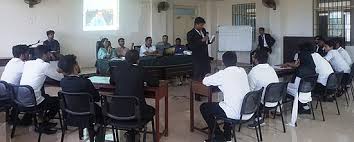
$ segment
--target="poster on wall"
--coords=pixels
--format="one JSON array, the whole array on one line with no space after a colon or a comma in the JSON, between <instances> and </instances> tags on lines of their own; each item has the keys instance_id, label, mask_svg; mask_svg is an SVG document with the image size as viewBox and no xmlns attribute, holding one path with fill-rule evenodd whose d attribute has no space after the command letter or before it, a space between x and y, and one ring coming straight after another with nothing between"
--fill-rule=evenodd
<instances>
[{"instance_id":1,"label":"poster on wall","mask_svg":"<svg viewBox=\"0 0 354 142\"><path fill-rule=\"evenodd\" d=\"M114 30L118 30L119 28L119 0L84 0L83 7L83 30L86 31L97 31Z\"/></svg>"}]
</instances>

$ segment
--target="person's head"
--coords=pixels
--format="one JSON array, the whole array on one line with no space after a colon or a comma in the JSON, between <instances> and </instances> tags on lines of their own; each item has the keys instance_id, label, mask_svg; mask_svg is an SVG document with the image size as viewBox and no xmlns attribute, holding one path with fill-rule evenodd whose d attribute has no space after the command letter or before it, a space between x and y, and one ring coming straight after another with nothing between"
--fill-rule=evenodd
<instances>
[{"instance_id":1,"label":"person's head","mask_svg":"<svg viewBox=\"0 0 354 142\"><path fill-rule=\"evenodd\" d=\"M265 33L265 28L264 27L260 27L259 30L259 34L262 35Z\"/></svg>"},{"instance_id":2,"label":"person's head","mask_svg":"<svg viewBox=\"0 0 354 142\"><path fill-rule=\"evenodd\" d=\"M120 47L124 47L125 43L125 39L123 38L119 38L118 41L118 43Z\"/></svg>"},{"instance_id":3,"label":"person's head","mask_svg":"<svg viewBox=\"0 0 354 142\"><path fill-rule=\"evenodd\" d=\"M177 46L178 45L181 45L181 39L180 38L176 38L175 42Z\"/></svg>"},{"instance_id":4,"label":"person's head","mask_svg":"<svg viewBox=\"0 0 354 142\"><path fill-rule=\"evenodd\" d=\"M268 56L269 56L267 51L263 49L257 49L255 52L255 53L252 57L253 64L255 65L262 64L266 64L268 60Z\"/></svg>"},{"instance_id":5,"label":"person's head","mask_svg":"<svg viewBox=\"0 0 354 142\"><path fill-rule=\"evenodd\" d=\"M17 45L13 47L12 50L13 55L15 58L19 58L24 61L28 60L29 58L29 47L26 45Z\"/></svg>"},{"instance_id":6,"label":"person's head","mask_svg":"<svg viewBox=\"0 0 354 142\"><path fill-rule=\"evenodd\" d=\"M145 43L147 46L151 46L152 44L152 38L150 37L146 37L145 39Z\"/></svg>"},{"instance_id":7,"label":"person's head","mask_svg":"<svg viewBox=\"0 0 354 142\"><path fill-rule=\"evenodd\" d=\"M168 43L168 36L167 35L163 35L162 37L162 41L165 43Z\"/></svg>"},{"instance_id":8,"label":"person's head","mask_svg":"<svg viewBox=\"0 0 354 142\"><path fill-rule=\"evenodd\" d=\"M339 38L337 38L333 41L335 41L335 47L333 48L337 49L338 49L338 48L343 46L342 40Z\"/></svg>"},{"instance_id":9,"label":"person's head","mask_svg":"<svg viewBox=\"0 0 354 142\"><path fill-rule=\"evenodd\" d=\"M100 42L100 47L106 47L105 44L106 41L108 41L108 38L102 38Z\"/></svg>"},{"instance_id":10,"label":"person's head","mask_svg":"<svg viewBox=\"0 0 354 142\"><path fill-rule=\"evenodd\" d=\"M51 30L50 30L46 32L48 39L50 40L54 39L55 31Z\"/></svg>"},{"instance_id":11,"label":"person's head","mask_svg":"<svg viewBox=\"0 0 354 142\"><path fill-rule=\"evenodd\" d=\"M77 61L76 60L76 56L74 55L66 55L62 57L59 60L58 64L59 72L63 73L65 75L78 75L80 72L80 68Z\"/></svg>"},{"instance_id":12,"label":"person's head","mask_svg":"<svg viewBox=\"0 0 354 142\"><path fill-rule=\"evenodd\" d=\"M231 51L228 51L224 53L222 57L223 62L226 67L235 66L236 66L237 61L237 57L236 53Z\"/></svg>"},{"instance_id":13,"label":"person's head","mask_svg":"<svg viewBox=\"0 0 354 142\"><path fill-rule=\"evenodd\" d=\"M315 35L314 41L316 45L323 44L323 40L324 41L322 36L318 35L316 37Z\"/></svg>"},{"instance_id":14,"label":"person's head","mask_svg":"<svg viewBox=\"0 0 354 142\"><path fill-rule=\"evenodd\" d=\"M34 51L35 51L35 53L36 57L41 59L46 62L51 60L50 59L51 54L48 46L42 45L40 45L36 47Z\"/></svg>"},{"instance_id":15,"label":"person's head","mask_svg":"<svg viewBox=\"0 0 354 142\"><path fill-rule=\"evenodd\" d=\"M204 18L200 17L196 17L198 18L195 18L194 24L194 28L198 30L202 30L203 29L206 22L205 22Z\"/></svg>"},{"instance_id":16,"label":"person's head","mask_svg":"<svg viewBox=\"0 0 354 142\"><path fill-rule=\"evenodd\" d=\"M324 49L327 53L328 52L334 48L335 46L335 42L332 40L328 40L324 42Z\"/></svg>"},{"instance_id":17,"label":"person's head","mask_svg":"<svg viewBox=\"0 0 354 142\"><path fill-rule=\"evenodd\" d=\"M309 42L304 42L306 43L299 44L298 47L299 52L311 52L311 53L315 51L313 44L312 44Z\"/></svg>"},{"instance_id":18,"label":"person's head","mask_svg":"<svg viewBox=\"0 0 354 142\"><path fill-rule=\"evenodd\" d=\"M125 60L130 64L137 64L139 60L139 52L136 50L130 50L126 53L125 58Z\"/></svg>"},{"instance_id":19,"label":"person's head","mask_svg":"<svg viewBox=\"0 0 354 142\"><path fill-rule=\"evenodd\" d=\"M97 11L96 16L99 17L103 17L103 12L101 11Z\"/></svg>"},{"instance_id":20,"label":"person's head","mask_svg":"<svg viewBox=\"0 0 354 142\"><path fill-rule=\"evenodd\" d=\"M104 43L104 47L106 48L111 47L111 42L108 40L107 39Z\"/></svg>"}]
</instances>

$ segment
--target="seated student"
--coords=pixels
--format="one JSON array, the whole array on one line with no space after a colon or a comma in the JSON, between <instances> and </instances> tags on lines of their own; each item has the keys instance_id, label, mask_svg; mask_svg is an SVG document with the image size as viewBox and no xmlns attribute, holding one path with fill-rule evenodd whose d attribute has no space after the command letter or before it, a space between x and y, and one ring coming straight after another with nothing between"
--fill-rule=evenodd
<instances>
[{"instance_id":1,"label":"seated student","mask_svg":"<svg viewBox=\"0 0 354 142\"><path fill-rule=\"evenodd\" d=\"M236 66L237 60L237 56L235 52L228 51L223 54L222 58L223 62L226 67L225 69L218 72L212 75L208 76L203 79L203 84L207 86L218 86L222 92L224 96L224 101L219 103L215 102L207 103L203 103L200 107L200 111L210 130L212 130L214 125L215 120L215 116L222 116L227 117L233 119L240 119L241 108L244 96L250 91L248 83L247 75L244 69ZM215 139L222 141L226 140L227 141L231 141L231 129L230 124L224 124L224 136L219 127L215 128ZM248 119L252 117L252 115L245 115L242 119ZM206 141L211 141L210 139Z\"/></svg>"},{"instance_id":2,"label":"seated student","mask_svg":"<svg viewBox=\"0 0 354 142\"><path fill-rule=\"evenodd\" d=\"M168 41L168 36L167 35L163 35L162 37L162 41L157 43L156 46L157 50L160 55L163 55L165 47L166 48L170 48L171 46L170 42L169 44Z\"/></svg>"},{"instance_id":3,"label":"seated student","mask_svg":"<svg viewBox=\"0 0 354 142\"><path fill-rule=\"evenodd\" d=\"M3 72L0 80L4 81L10 84L17 85L21 84L20 83L21 77L22 75L25 62L25 61L29 59L29 47L26 45L17 45L12 48L12 51L14 58L13 58L7 63Z\"/></svg>"},{"instance_id":4,"label":"seated student","mask_svg":"<svg viewBox=\"0 0 354 142\"><path fill-rule=\"evenodd\" d=\"M183 53L186 49L186 47L185 46L181 44L181 39L179 38L177 38L175 42L176 42L176 45L174 46L175 48L175 55L182 55L185 53Z\"/></svg>"},{"instance_id":5,"label":"seated student","mask_svg":"<svg viewBox=\"0 0 354 142\"><path fill-rule=\"evenodd\" d=\"M335 42L335 48L340 54L350 67L353 63L353 62L350 56L346 50L342 47L342 43L340 39L336 39Z\"/></svg>"},{"instance_id":6,"label":"seated student","mask_svg":"<svg viewBox=\"0 0 354 142\"><path fill-rule=\"evenodd\" d=\"M335 72L339 72L350 73L350 66L340 54L338 51L339 50L333 50L335 43L332 41L326 41L325 44L324 48L327 53L327 55L323 57L332 65L332 66Z\"/></svg>"},{"instance_id":7,"label":"seated student","mask_svg":"<svg viewBox=\"0 0 354 142\"><path fill-rule=\"evenodd\" d=\"M295 71L294 79L288 84L287 91L291 96L294 96L294 102L292 116L292 122L288 125L294 126L297 118L297 113L299 108L299 113L304 113L308 114L311 113L310 109L306 103L312 100L311 96L311 92L309 93L303 93L299 95L298 94L298 89L301 79L301 78L313 75L317 74L316 73L315 68L316 68L315 64L311 55L312 53L312 46L307 46L307 44L300 44L299 47L298 60L293 64L286 64L285 67L289 67L296 68L296 73ZM299 106L300 106L298 109L298 102L300 102Z\"/></svg>"},{"instance_id":8,"label":"seated student","mask_svg":"<svg viewBox=\"0 0 354 142\"><path fill-rule=\"evenodd\" d=\"M318 75L317 83L314 91L313 92L318 94L322 94L325 92L323 92L327 84L328 76L334 72L329 62L322 57L319 53L314 52L314 53L311 54L313 59L316 66L315 70ZM333 101L333 99L328 98L324 98L325 101ZM312 43L306 43L310 48L311 44Z\"/></svg>"},{"instance_id":9,"label":"seated student","mask_svg":"<svg viewBox=\"0 0 354 142\"><path fill-rule=\"evenodd\" d=\"M268 107L273 107L277 105L277 103L268 103L264 104L264 97L265 89L269 84L274 83L278 83L279 79L274 69L267 63L268 59L268 55L267 51L261 49L257 49L254 54L252 59L253 61L254 66L255 65L249 73L248 76L250 91L256 91L262 89L260 88L264 88L263 94L262 97L262 104ZM249 125L249 127L254 127L258 126L258 124L255 120L255 123ZM261 125L265 125L264 121L261 116L260 121Z\"/></svg>"},{"instance_id":10,"label":"seated student","mask_svg":"<svg viewBox=\"0 0 354 142\"><path fill-rule=\"evenodd\" d=\"M115 54L112 49L111 42L106 38L102 39L101 42L102 44L99 50L97 55L98 59L110 59L116 56L115 55Z\"/></svg>"},{"instance_id":11,"label":"seated student","mask_svg":"<svg viewBox=\"0 0 354 142\"><path fill-rule=\"evenodd\" d=\"M92 96L92 97L95 102L99 102L100 101L100 97L99 93L95 88L90 80L79 76L80 72L80 68L76 60L76 56L72 55L66 55L59 59L58 66L60 72L63 73L64 77L61 81L60 84L61 87L64 92L73 93L87 93ZM96 103L94 107L95 108L96 116L96 121L95 123L103 124L103 118L100 106L99 107ZM88 128L89 133L93 138L95 133L94 130L94 126L93 125ZM74 116L68 116L66 117L71 117L73 118L69 120L74 122L75 123L80 123L81 120L77 118L74 118Z\"/></svg>"},{"instance_id":12,"label":"seated student","mask_svg":"<svg viewBox=\"0 0 354 142\"><path fill-rule=\"evenodd\" d=\"M154 108L146 104L144 93L144 82L146 82L148 86L158 86L158 81L150 78L145 74L144 69L140 66L138 65L139 59L139 55L138 51L134 50L131 50L127 52L125 62L121 62L116 64L115 66L116 66L112 71L110 80L111 84L115 84L116 88L115 93L116 95L127 96L134 96L138 97L140 102L141 102L142 107L141 105L142 118L149 118L153 117L154 113Z\"/></svg>"},{"instance_id":13,"label":"seated student","mask_svg":"<svg viewBox=\"0 0 354 142\"><path fill-rule=\"evenodd\" d=\"M150 37L146 37L145 40L145 44L142 45L140 49L140 57L149 56L155 56L160 55L156 49L156 47L152 45L152 38Z\"/></svg>"},{"instance_id":14,"label":"seated student","mask_svg":"<svg viewBox=\"0 0 354 142\"><path fill-rule=\"evenodd\" d=\"M116 50L116 53L118 57L125 57L126 52L129 51L129 50L134 48L134 44L133 42L130 49L126 47L125 46L125 39L123 38L119 38L118 40L118 44L119 44Z\"/></svg>"},{"instance_id":15,"label":"seated student","mask_svg":"<svg viewBox=\"0 0 354 142\"><path fill-rule=\"evenodd\" d=\"M49 127L44 127L43 133L52 134L56 132L58 130L50 128L55 127L56 124L50 123L49 120L54 118L54 117L57 113L59 110L59 101L57 97L51 97L43 92L41 90L47 77L59 81L64 77L60 74L52 69L50 69L50 65L48 62L50 58L50 54L49 49L48 47L43 45L39 45L35 50L36 57L39 57L35 60L33 60L25 62L22 77L20 83L20 85L28 85L32 87L34 91L36 99L37 105L40 108L47 111L48 112L44 119L45 123L43 124L48 124L48 126Z\"/></svg>"},{"instance_id":16,"label":"seated student","mask_svg":"<svg viewBox=\"0 0 354 142\"><path fill-rule=\"evenodd\" d=\"M324 49L324 40L322 36L317 36L313 39L316 39L314 40L315 46L315 52L321 55L322 57L326 55L326 53Z\"/></svg>"}]
</instances>

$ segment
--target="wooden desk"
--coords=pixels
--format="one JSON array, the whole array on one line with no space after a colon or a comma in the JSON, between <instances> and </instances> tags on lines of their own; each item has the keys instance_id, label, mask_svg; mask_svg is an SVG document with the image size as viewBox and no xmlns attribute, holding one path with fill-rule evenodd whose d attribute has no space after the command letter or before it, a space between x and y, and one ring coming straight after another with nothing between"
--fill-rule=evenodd
<instances>
[{"instance_id":1,"label":"wooden desk","mask_svg":"<svg viewBox=\"0 0 354 142\"><path fill-rule=\"evenodd\" d=\"M157 135L156 133L157 141L158 142L159 142L161 137L161 135L166 136L168 136L168 85L167 81L161 80L159 84L159 87L147 87L144 89L146 98L151 98L155 100L155 121L156 129ZM160 108L160 103L159 103L162 98L166 99L165 100L165 116L164 114L165 122L165 129L160 134L160 121L159 123L160 117L160 112L159 114ZM115 90L115 86L108 84L104 84L94 83L92 84L96 87L95 88L102 92L112 92Z\"/></svg>"},{"instance_id":2,"label":"wooden desk","mask_svg":"<svg viewBox=\"0 0 354 142\"><path fill-rule=\"evenodd\" d=\"M190 131L193 132L195 131L193 130L197 130L204 133L208 134L209 133L205 130L208 130L208 128L199 128L194 125L194 98L195 94L196 94L208 97L208 102L212 102L212 94L213 92L217 92L217 90L212 87L208 87L204 85L203 85L201 81L193 81L192 79L190 86ZM276 72L279 77L283 77L291 75L296 71L293 69L275 69Z\"/></svg>"}]
</instances>

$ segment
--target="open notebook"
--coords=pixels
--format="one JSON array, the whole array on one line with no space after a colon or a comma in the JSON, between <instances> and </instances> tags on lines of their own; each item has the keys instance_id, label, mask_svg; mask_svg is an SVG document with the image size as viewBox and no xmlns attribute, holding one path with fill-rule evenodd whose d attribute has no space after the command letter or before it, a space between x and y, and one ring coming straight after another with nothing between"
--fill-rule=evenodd
<instances>
[{"instance_id":1,"label":"open notebook","mask_svg":"<svg viewBox=\"0 0 354 142\"><path fill-rule=\"evenodd\" d=\"M98 76L93 76L89 78L88 79L94 84L110 84L110 77Z\"/></svg>"}]
</instances>

